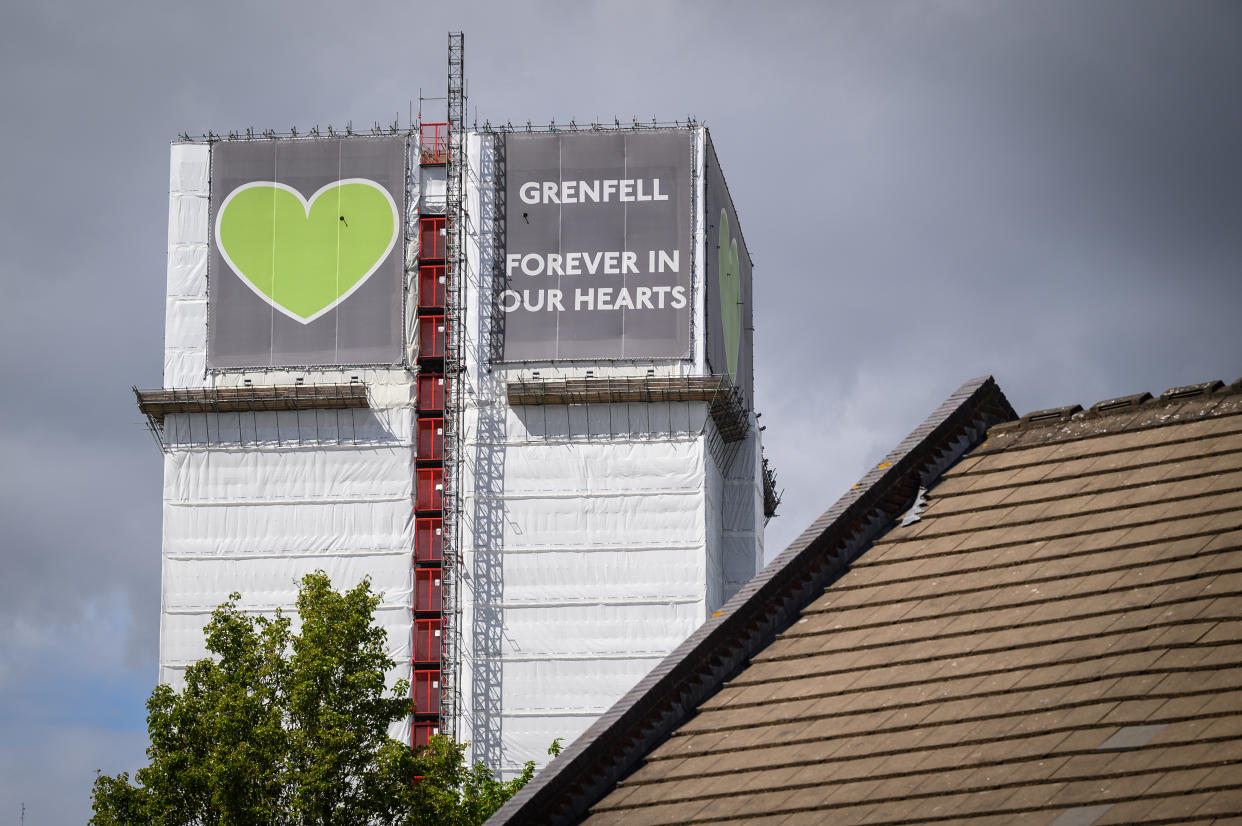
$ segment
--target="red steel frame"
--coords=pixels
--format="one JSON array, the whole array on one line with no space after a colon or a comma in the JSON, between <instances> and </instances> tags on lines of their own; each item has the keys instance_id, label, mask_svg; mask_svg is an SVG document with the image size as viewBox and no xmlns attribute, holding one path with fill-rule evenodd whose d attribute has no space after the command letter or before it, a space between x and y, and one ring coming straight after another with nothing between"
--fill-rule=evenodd
<instances>
[{"instance_id":1,"label":"red steel frame","mask_svg":"<svg viewBox=\"0 0 1242 826\"><path fill-rule=\"evenodd\" d=\"M419 309L432 309L444 312L446 284L445 279L445 264L423 264L419 266L418 305Z\"/></svg>"},{"instance_id":2,"label":"red steel frame","mask_svg":"<svg viewBox=\"0 0 1242 826\"><path fill-rule=\"evenodd\" d=\"M441 671L438 667L434 669L419 669L414 671L413 694L416 713L431 714L439 714L441 709L440 686Z\"/></svg>"},{"instance_id":3,"label":"red steel frame","mask_svg":"<svg viewBox=\"0 0 1242 826\"><path fill-rule=\"evenodd\" d=\"M442 462L444 450L444 423L442 418L418 418L416 432L416 459L421 463L429 460Z\"/></svg>"},{"instance_id":4,"label":"red steel frame","mask_svg":"<svg viewBox=\"0 0 1242 826\"><path fill-rule=\"evenodd\" d=\"M417 407L420 416L429 413L442 411L444 407L445 393L445 379L442 373L420 373L417 382Z\"/></svg>"},{"instance_id":5,"label":"red steel frame","mask_svg":"<svg viewBox=\"0 0 1242 826\"><path fill-rule=\"evenodd\" d=\"M432 562L439 562L442 557L443 538L442 533L442 519L437 517L416 518L415 545L415 563Z\"/></svg>"},{"instance_id":6,"label":"red steel frame","mask_svg":"<svg viewBox=\"0 0 1242 826\"><path fill-rule=\"evenodd\" d=\"M443 358L445 353L446 333L446 326L444 314L422 315L418 317L418 351L420 360L428 358Z\"/></svg>"},{"instance_id":7,"label":"red steel frame","mask_svg":"<svg viewBox=\"0 0 1242 826\"><path fill-rule=\"evenodd\" d=\"M417 711L416 718L412 728L412 740L411 745L416 749L420 749L428 745L429 741L431 735L439 733L439 723L438 718L425 720L417 719Z\"/></svg>"},{"instance_id":8,"label":"red steel frame","mask_svg":"<svg viewBox=\"0 0 1242 826\"><path fill-rule=\"evenodd\" d=\"M439 663L441 654L441 639L442 621L438 619L419 619L415 621L414 661L416 665Z\"/></svg>"},{"instance_id":9,"label":"red steel frame","mask_svg":"<svg viewBox=\"0 0 1242 826\"><path fill-rule=\"evenodd\" d=\"M444 364L446 341L446 260L448 252L448 227L445 215L421 215L419 221L419 243L417 319L418 371L416 388L415 491L414 607L412 700L415 708L410 743L415 750L426 746L431 736L440 732L443 684L441 664L443 620L442 605L444 442L444 411L446 399ZM449 147L449 125L445 123L421 123L420 128L420 165L447 164Z\"/></svg>"},{"instance_id":10,"label":"red steel frame","mask_svg":"<svg viewBox=\"0 0 1242 826\"><path fill-rule=\"evenodd\" d=\"M424 261L442 261L446 258L447 244L447 217L443 215L421 216L419 221L420 233L420 259Z\"/></svg>"},{"instance_id":11,"label":"red steel frame","mask_svg":"<svg viewBox=\"0 0 1242 826\"><path fill-rule=\"evenodd\" d=\"M421 615L440 612L442 605L442 593L441 568L420 567L415 569L415 585L414 610L416 614Z\"/></svg>"},{"instance_id":12,"label":"red steel frame","mask_svg":"<svg viewBox=\"0 0 1242 826\"><path fill-rule=\"evenodd\" d=\"M443 467L431 467L429 468L417 468L415 472L415 510L421 514L428 515L433 511L442 511L443 505Z\"/></svg>"},{"instance_id":13,"label":"red steel frame","mask_svg":"<svg viewBox=\"0 0 1242 826\"><path fill-rule=\"evenodd\" d=\"M448 147L449 125L443 122L437 123L420 123L420 164L425 165L437 165L447 163L448 157Z\"/></svg>"}]
</instances>

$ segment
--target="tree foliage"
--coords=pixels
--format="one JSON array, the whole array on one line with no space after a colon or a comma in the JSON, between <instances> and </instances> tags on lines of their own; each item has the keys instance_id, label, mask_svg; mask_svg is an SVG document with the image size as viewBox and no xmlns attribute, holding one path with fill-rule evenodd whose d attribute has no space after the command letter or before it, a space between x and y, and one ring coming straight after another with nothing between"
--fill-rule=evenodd
<instances>
[{"instance_id":1,"label":"tree foliage","mask_svg":"<svg viewBox=\"0 0 1242 826\"><path fill-rule=\"evenodd\" d=\"M489 769L479 762L467 769L464 757L464 746L445 737L433 736L428 747L419 754L425 773L421 781L412 788L413 796L405 824L421 826L471 826L482 823L529 780L534 772L534 762L527 762L521 775L509 781L498 781Z\"/></svg>"},{"instance_id":2,"label":"tree foliage","mask_svg":"<svg viewBox=\"0 0 1242 826\"><path fill-rule=\"evenodd\" d=\"M206 646L213 656L188 667L182 692L159 684L148 699L149 763L134 775L97 776L92 792L93 825L152 824L159 826L227 826L321 824L337 826L445 824L451 826L481 823L532 776L533 762L514 781L498 781L482 763L466 768L463 746L441 736L419 753L387 735L388 725L410 713L409 685L403 681L385 693L385 673L395 665L385 652L385 631L372 623L379 599L366 580L346 593L336 593L322 571L301 580L297 605L302 628L293 634L288 616L251 616L237 608L238 593L215 610L206 629Z\"/></svg>"}]
</instances>

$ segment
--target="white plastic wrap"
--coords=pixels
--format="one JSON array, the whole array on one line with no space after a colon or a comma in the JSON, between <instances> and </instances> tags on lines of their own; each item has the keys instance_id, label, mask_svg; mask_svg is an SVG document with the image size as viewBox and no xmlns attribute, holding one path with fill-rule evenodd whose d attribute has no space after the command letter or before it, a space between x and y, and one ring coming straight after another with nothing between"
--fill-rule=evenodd
<instances>
[{"instance_id":1,"label":"white plastic wrap","mask_svg":"<svg viewBox=\"0 0 1242 826\"><path fill-rule=\"evenodd\" d=\"M747 532L727 533L722 537L723 576L725 588L722 601L727 599L757 573L755 539L753 533Z\"/></svg>"},{"instance_id":2,"label":"white plastic wrap","mask_svg":"<svg viewBox=\"0 0 1242 826\"><path fill-rule=\"evenodd\" d=\"M200 349L207 325L207 302L205 298L188 298L170 295L167 300L166 313L165 346L168 350L185 351Z\"/></svg>"},{"instance_id":3,"label":"white plastic wrap","mask_svg":"<svg viewBox=\"0 0 1242 826\"><path fill-rule=\"evenodd\" d=\"M723 534L726 540L726 600L764 567L763 529L765 522L763 511L764 506L761 434L752 418L750 431L745 439L738 444L738 452L730 464L727 473L723 517Z\"/></svg>"},{"instance_id":4,"label":"white plastic wrap","mask_svg":"<svg viewBox=\"0 0 1242 826\"><path fill-rule=\"evenodd\" d=\"M641 495L700 491L702 487L704 459L701 445L695 440L686 439L679 441L653 440L639 442L577 443L571 446L551 445L538 441L508 445L505 454L503 489L509 499L525 495L589 497L617 493ZM480 479L477 483L480 490L486 490L491 486Z\"/></svg>"},{"instance_id":5,"label":"white plastic wrap","mask_svg":"<svg viewBox=\"0 0 1242 826\"><path fill-rule=\"evenodd\" d=\"M684 596L661 600L637 601L630 604L589 604L550 606L512 604L505 606L505 634L501 640L500 653L506 660L519 661L530 658L550 659L569 657L579 661L578 670L589 671L592 660L631 656L646 658L666 654L703 622L701 601Z\"/></svg>"},{"instance_id":6,"label":"white plastic wrap","mask_svg":"<svg viewBox=\"0 0 1242 826\"><path fill-rule=\"evenodd\" d=\"M562 746L568 746L595 721L599 714L593 710L576 714L553 715L549 714L527 717L511 717L503 720L503 748L498 761L502 779L509 780L520 774L523 764L527 761L534 761L540 768L551 759L546 752L549 745L557 738L562 739Z\"/></svg>"},{"instance_id":7,"label":"white plastic wrap","mask_svg":"<svg viewBox=\"0 0 1242 826\"><path fill-rule=\"evenodd\" d=\"M403 542L408 548L413 526L409 501L382 501L302 503L288 504L274 502L234 503L227 507L166 505L164 515L165 552L169 555L212 555L225 557L240 554L279 555L289 553L324 555L389 549Z\"/></svg>"},{"instance_id":8,"label":"white plastic wrap","mask_svg":"<svg viewBox=\"0 0 1242 826\"><path fill-rule=\"evenodd\" d=\"M702 537L702 498L691 495L634 493L625 496L550 498L511 498L504 504L507 515L502 543L517 550L522 545L533 545L543 548L590 548L596 546L616 547L620 543L637 546L687 541L688 537Z\"/></svg>"},{"instance_id":9,"label":"white plastic wrap","mask_svg":"<svg viewBox=\"0 0 1242 826\"><path fill-rule=\"evenodd\" d=\"M646 657L631 656L624 659L562 660L543 659L519 660L506 663L502 697L506 722L512 717L590 713L598 715L605 711L657 663L660 655L650 655Z\"/></svg>"},{"instance_id":10,"label":"white plastic wrap","mask_svg":"<svg viewBox=\"0 0 1242 826\"><path fill-rule=\"evenodd\" d=\"M178 656L165 659L162 664L162 672L173 676L182 674L187 666L207 656L203 631L210 618L210 612L165 612L161 628L162 644L166 644ZM410 655L409 630L408 610L405 606L392 605L379 607L375 613L375 622L388 632L388 653L399 665L392 673L408 679L408 663ZM270 616L275 616L275 609L263 610L246 605L244 600L239 604L248 610ZM284 611L285 615L296 619L291 603ZM298 627L296 621L293 626L295 631Z\"/></svg>"},{"instance_id":11,"label":"white plastic wrap","mask_svg":"<svg viewBox=\"0 0 1242 826\"><path fill-rule=\"evenodd\" d=\"M479 366L471 370L478 406L469 406L465 423L464 530L465 537L461 739L474 742L474 755L512 777L527 759L543 765L553 738L573 739L707 618L731 586L743 533L753 542L753 517L731 517L732 540L724 522L725 503L744 500L745 450L714 457L707 443L715 435L707 404L700 402L508 406L503 392L506 380L536 377L531 366ZM487 144L498 137L470 135L467 146L469 161L467 259L482 297L490 296L495 249L485 214L497 204L492 188L499 172ZM583 377L588 366L598 375L634 375L635 366L562 364L538 365L545 378ZM467 299L466 337L481 343L490 341L489 319L475 310L489 299ZM660 376L702 373L703 342L696 340L693 360L657 365ZM701 272L696 272L695 329L703 330ZM703 227L699 215L693 226L701 271ZM467 346L476 359L486 348Z\"/></svg>"},{"instance_id":12,"label":"white plastic wrap","mask_svg":"<svg viewBox=\"0 0 1242 826\"><path fill-rule=\"evenodd\" d=\"M725 601L726 588L725 584L722 537L723 529L724 478L712 452L707 450L707 459L705 463L705 541L704 546L706 577L706 610L713 611Z\"/></svg>"},{"instance_id":13,"label":"white plastic wrap","mask_svg":"<svg viewBox=\"0 0 1242 826\"><path fill-rule=\"evenodd\" d=\"M695 130L695 182L693 228L694 268L694 312L693 329L698 332L692 343L694 350L694 371L700 374L707 373L706 336L701 333L707 329L707 297L709 292L706 288L707 250L708 226L716 227L716 220L704 220L705 191L706 129Z\"/></svg>"},{"instance_id":14,"label":"white plastic wrap","mask_svg":"<svg viewBox=\"0 0 1242 826\"><path fill-rule=\"evenodd\" d=\"M208 240L208 199L205 195L176 193L170 193L169 210L169 243L188 244L206 244Z\"/></svg>"},{"instance_id":15,"label":"white plastic wrap","mask_svg":"<svg viewBox=\"0 0 1242 826\"><path fill-rule=\"evenodd\" d=\"M473 755L512 773L527 759L546 762L546 749L554 737L572 739L705 620L707 612L707 455L703 436L670 435L635 440L608 433L606 415L591 436L543 440L526 433L468 447L466 526L468 538L465 627L470 630L469 657L463 668L465 730L458 736L476 743ZM667 412L694 420L694 405L664 406ZM613 423L627 428L629 420L614 413ZM489 673L487 689L475 678Z\"/></svg>"},{"instance_id":16,"label":"white plastic wrap","mask_svg":"<svg viewBox=\"0 0 1242 826\"><path fill-rule=\"evenodd\" d=\"M407 174L406 197L406 214L405 218L406 234L416 239L418 234L421 174ZM420 157L420 137L416 135L408 143L407 169L418 169Z\"/></svg>"},{"instance_id":17,"label":"white plastic wrap","mask_svg":"<svg viewBox=\"0 0 1242 826\"><path fill-rule=\"evenodd\" d=\"M327 451L377 445L409 446L413 425L413 411L408 408L356 409L265 412L253 411L213 414L170 414L165 417L164 440L167 445L181 449L195 447L207 448L310 447Z\"/></svg>"},{"instance_id":18,"label":"white plastic wrap","mask_svg":"<svg viewBox=\"0 0 1242 826\"><path fill-rule=\"evenodd\" d=\"M680 548L618 547L609 550L528 552L524 553L504 552L504 605L508 610L524 606L550 605L570 607L585 603L598 607L621 604L664 604L675 599L698 601L702 599L701 585L705 574L702 556L692 544ZM616 592L616 583L625 583L628 587L623 595Z\"/></svg>"},{"instance_id":19,"label":"white plastic wrap","mask_svg":"<svg viewBox=\"0 0 1242 826\"><path fill-rule=\"evenodd\" d=\"M171 146L170 181L170 192L205 196L209 195L209 145L199 143L176 143Z\"/></svg>"},{"instance_id":20,"label":"white plastic wrap","mask_svg":"<svg viewBox=\"0 0 1242 826\"><path fill-rule=\"evenodd\" d=\"M434 213L443 213L447 194L446 173L446 168L442 166L427 166L419 168L419 176L423 207L429 207L428 211Z\"/></svg>"},{"instance_id":21,"label":"white plastic wrap","mask_svg":"<svg viewBox=\"0 0 1242 826\"><path fill-rule=\"evenodd\" d=\"M469 359L464 437L460 727L455 736L475 743L474 754L512 776L528 758L542 765L553 738L573 739L697 627L753 573L762 554L762 509L757 432L742 443L722 444L703 401L508 407L504 382L533 374L531 366L480 365L491 343L489 327L492 266L496 168L483 149L498 136L469 134L465 227L468 296L464 347ZM165 426L166 459L161 674L170 680L203 652L202 629L211 608L238 589L248 610L291 609L299 576L322 567L342 589L367 574L385 597L377 618L389 632L390 651L399 662L388 680L410 677L413 414L408 384L379 387L369 381L372 409L167 416ZM165 387L206 384L207 146L177 144L171 164ZM698 375L704 371L704 221L694 215L695 282L692 357L654 362L657 375ZM411 202L431 214L444 209L444 167L427 167L410 176ZM599 375L636 375L632 365L544 365L544 377L582 377L589 366ZM700 186L694 201L700 210L704 136L696 136ZM394 736L409 737L407 721L393 727ZM417 242L405 251L412 264Z\"/></svg>"},{"instance_id":22,"label":"white plastic wrap","mask_svg":"<svg viewBox=\"0 0 1242 826\"><path fill-rule=\"evenodd\" d=\"M170 298L182 298L205 299L207 294L206 274L207 270L207 244L179 244L169 248L168 255L168 286L167 293Z\"/></svg>"},{"instance_id":23,"label":"white plastic wrap","mask_svg":"<svg viewBox=\"0 0 1242 826\"><path fill-rule=\"evenodd\" d=\"M649 442L655 439L692 439L703 432L708 416L707 404L699 402L658 402L639 404L547 405L513 408L509 410L507 427L510 439L516 441L560 442L569 441L577 442L604 439L614 443L629 438L637 442Z\"/></svg>"},{"instance_id":24,"label":"white plastic wrap","mask_svg":"<svg viewBox=\"0 0 1242 826\"><path fill-rule=\"evenodd\" d=\"M206 386L206 319L208 212L210 150L207 144L178 143L172 146L170 156L166 324L165 331L164 386L172 388Z\"/></svg>"},{"instance_id":25,"label":"white plastic wrap","mask_svg":"<svg viewBox=\"0 0 1242 826\"><path fill-rule=\"evenodd\" d=\"M165 387L183 387L206 386L206 348L197 348L182 350L165 349L163 374Z\"/></svg>"},{"instance_id":26,"label":"white plastic wrap","mask_svg":"<svg viewBox=\"0 0 1242 826\"><path fill-rule=\"evenodd\" d=\"M323 569L338 590L349 589L368 576L373 590L384 595L374 618L388 633L388 653L398 664L387 676L390 685L411 675L413 517L412 513L413 453L408 440L410 408L371 410L310 412L168 416L166 431L173 449L165 454L161 680L180 686L185 666L206 655L203 632L212 610L236 590L242 609L271 615L279 607L293 618L299 580L307 573ZM373 436L371 444L339 443L342 432ZM394 723L389 733L409 741L409 721ZM235 439L239 421L251 423L246 439Z\"/></svg>"},{"instance_id":27,"label":"white plastic wrap","mask_svg":"<svg viewBox=\"0 0 1242 826\"><path fill-rule=\"evenodd\" d=\"M288 501L314 499L325 501L409 497L412 489L410 451L408 447L375 446L355 449L281 451L257 449L240 451L176 452L166 456L164 490L166 502L182 504L204 504L250 500L272 501L278 497Z\"/></svg>"},{"instance_id":28,"label":"white plastic wrap","mask_svg":"<svg viewBox=\"0 0 1242 826\"><path fill-rule=\"evenodd\" d=\"M206 655L202 631L212 610L237 590L243 609L269 614L280 608L293 615L298 580L310 571L324 569L338 589L350 588L369 575L374 590L384 595L375 618L389 633L389 653L399 663L388 676L389 683L411 677L413 497L413 391L407 372L386 376L366 372L371 407L362 409L167 415L164 424L165 457L161 679L180 686L185 666ZM208 376L206 365L210 146L180 142L172 147L170 162L164 387L178 388L241 383L238 376ZM286 384L305 377L265 372L258 381ZM409 741L409 720L394 724L391 734ZM413 175L411 207L417 206L418 177ZM347 377L325 374L320 381L348 381Z\"/></svg>"}]
</instances>

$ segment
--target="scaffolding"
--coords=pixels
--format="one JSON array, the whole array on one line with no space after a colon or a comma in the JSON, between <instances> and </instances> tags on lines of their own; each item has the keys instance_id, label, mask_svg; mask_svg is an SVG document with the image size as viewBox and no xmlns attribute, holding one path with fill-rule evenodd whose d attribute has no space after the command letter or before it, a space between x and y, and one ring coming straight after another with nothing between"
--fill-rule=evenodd
<instances>
[{"instance_id":1,"label":"scaffolding","mask_svg":"<svg viewBox=\"0 0 1242 826\"><path fill-rule=\"evenodd\" d=\"M736 442L744 439L749 427L748 415L740 393L725 376L674 376L670 377L607 377L555 380L519 379L507 384L507 401L514 406L616 404L672 402L705 402L723 442Z\"/></svg>"},{"instance_id":2,"label":"scaffolding","mask_svg":"<svg viewBox=\"0 0 1242 826\"><path fill-rule=\"evenodd\" d=\"M451 31L448 36L447 106L448 136L446 180L446 216L447 244L445 263L445 328L444 375L445 379L443 469L443 502L441 690L441 730L459 739L460 665L462 561L462 426L465 386L465 314L464 189L466 160L464 139L466 100L464 73L464 33Z\"/></svg>"},{"instance_id":3,"label":"scaffolding","mask_svg":"<svg viewBox=\"0 0 1242 826\"><path fill-rule=\"evenodd\" d=\"M197 444L204 445L230 443L237 445L259 442L259 414L297 413L290 441L301 445L309 438L312 443L358 443L358 424L353 416L347 417L349 436L339 417L340 411L353 411L370 408L366 385L358 380L350 383L242 386L231 387L175 388L148 390L133 388L139 409L147 417L147 426L162 451L167 452L172 444ZM339 414L326 433L320 432L320 420L317 413L331 411ZM271 417L272 436L278 444L287 441L281 433L279 417ZM314 434L305 434L301 419L302 412L313 413ZM236 414L236 438L221 420L220 414ZM171 415L179 417L181 425L167 433L166 418ZM195 415L203 416L196 436L193 421ZM250 414L249 427L243 422L243 414Z\"/></svg>"},{"instance_id":4,"label":"scaffolding","mask_svg":"<svg viewBox=\"0 0 1242 826\"><path fill-rule=\"evenodd\" d=\"M167 414L336 409L365 408L369 406L366 387L361 381L347 384L278 385L141 390L133 388L140 411L161 427Z\"/></svg>"},{"instance_id":5,"label":"scaffolding","mask_svg":"<svg viewBox=\"0 0 1242 826\"><path fill-rule=\"evenodd\" d=\"M413 682L414 718L411 730L411 746L424 747L432 734L443 733L458 738L461 613L461 428L464 386L464 255L462 247L464 164L463 115L465 108L463 72L463 39L460 33L449 33L447 121L423 122L421 101L438 99L420 97L418 167L443 167L446 181L444 209L429 211L427 202L420 203L418 224L419 250L416 313L417 370L414 510L416 522L414 565L415 596L413 608L414 633Z\"/></svg>"}]
</instances>

